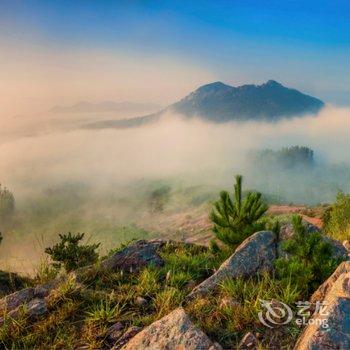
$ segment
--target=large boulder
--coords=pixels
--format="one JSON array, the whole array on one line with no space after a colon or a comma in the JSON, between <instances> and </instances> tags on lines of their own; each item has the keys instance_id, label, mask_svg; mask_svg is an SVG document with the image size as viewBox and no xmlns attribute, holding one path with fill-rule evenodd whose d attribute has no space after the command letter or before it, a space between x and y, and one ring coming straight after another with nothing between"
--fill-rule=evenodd
<instances>
[{"instance_id":1,"label":"large boulder","mask_svg":"<svg viewBox=\"0 0 350 350\"><path fill-rule=\"evenodd\" d=\"M222 350L221 346L211 341L206 334L193 324L189 317L185 312L183 308L178 308L166 316L147 327L131 339L121 350L186 350Z\"/></svg>"},{"instance_id":2,"label":"large boulder","mask_svg":"<svg viewBox=\"0 0 350 350\"><path fill-rule=\"evenodd\" d=\"M116 270L118 269L126 271L133 271L138 270L143 267L152 264L156 266L162 266L164 263L163 259L159 256L158 251L161 247L165 245L166 241L160 240L153 240L149 241L143 240L139 240L134 243L115 253L106 259L101 263L102 268L109 270Z\"/></svg>"},{"instance_id":3,"label":"large boulder","mask_svg":"<svg viewBox=\"0 0 350 350\"><path fill-rule=\"evenodd\" d=\"M332 238L322 234L322 237L325 242L330 243L333 249L333 257L337 259L337 258L344 259L348 259L348 255L349 253L342 243ZM293 227L292 223L288 223L281 226L279 237L280 242L278 246L278 256L283 257L289 255L284 252L280 244L293 237L295 233ZM316 232L321 233L321 231L318 227L307 222L303 220L303 224L306 229L306 232L309 234Z\"/></svg>"},{"instance_id":4,"label":"large boulder","mask_svg":"<svg viewBox=\"0 0 350 350\"><path fill-rule=\"evenodd\" d=\"M319 288L312 296L311 302L315 303L317 302L322 303L325 309L316 310L314 314L299 339L294 350L313 350L350 349L350 262L347 261L340 264L334 273Z\"/></svg>"},{"instance_id":5,"label":"large boulder","mask_svg":"<svg viewBox=\"0 0 350 350\"><path fill-rule=\"evenodd\" d=\"M188 296L188 300L197 296L206 294L214 289L225 279L229 277L233 278L254 276L258 273L265 271L272 271L276 257L276 234L271 231L261 231L255 233L238 246L233 255L225 261L213 275L194 288Z\"/></svg>"}]
</instances>

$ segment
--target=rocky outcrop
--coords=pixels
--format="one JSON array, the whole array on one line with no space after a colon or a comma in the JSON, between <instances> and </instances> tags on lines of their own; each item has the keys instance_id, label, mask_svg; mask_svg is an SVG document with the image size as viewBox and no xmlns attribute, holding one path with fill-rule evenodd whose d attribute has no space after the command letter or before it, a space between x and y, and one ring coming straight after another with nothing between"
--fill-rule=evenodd
<instances>
[{"instance_id":1,"label":"rocky outcrop","mask_svg":"<svg viewBox=\"0 0 350 350\"><path fill-rule=\"evenodd\" d=\"M102 268L109 270L114 270L118 269L126 271L134 271L139 269L145 266L152 264L156 266L161 266L165 263L159 255L158 251L166 242L162 240L155 240L149 241L143 240L139 240L112 255L101 263Z\"/></svg>"},{"instance_id":2,"label":"rocky outcrop","mask_svg":"<svg viewBox=\"0 0 350 350\"><path fill-rule=\"evenodd\" d=\"M255 275L260 272L273 270L273 265L276 258L276 234L271 231L261 231L254 234L248 238L239 246L231 257L227 259L213 275L194 288L187 298L190 299L200 295L204 295L216 288L223 280L229 277L231 278L246 277Z\"/></svg>"},{"instance_id":3,"label":"rocky outcrop","mask_svg":"<svg viewBox=\"0 0 350 350\"><path fill-rule=\"evenodd\" d=\"M137 271L143 267L151 265L158 266L163 266L164 262L158 253L165 245L171 245L174 247L179 247L188 246L195 247L202 250L207 250L208 248L204 246L196 245L191 243L179 242L168 240L154 239L156 240L139 240L134 243L129 245L113 254L109 257L101 262L101 268L107 270L121 270L129 272ZM88 269L89 267L84 270Z\"/></svg>"},{"instance_id":4,"label":"rocky outcrop","mask_svg":"<svg viewBox=\"0 0 350 350\"><path fill-rule=\"evenodd\" d=\"M198 350L222 350L221 346L211 341L206 334L193 324L189 317L185 312L183 308L178 308L166 316L147 327L130 340L122 349L125 350L171 350L175 349Z\"/></svg>"},{"instance_id":5,"label":"rocky outcrop","mask_svg":"<svg viewBox=\"0 0 350 350\"><path fill-rule=\"evenodd\" d=\"M53 289L68 278L67 276L62 276L57 278L46 284L39 285L35 287L31 287L20 290L6 296L0 299L0 326L4 323L6 317L10 317L15 320L19 315L20 311L23 306L26 313L29 317L34 317L42 315L47 313L47 308L45 299L50 293Z\"/></svg>"},{"instance_id":6,"label":"rocky outcrop","mask_svg":"<svg viewBox=\"0 0 350 350\"><path fill-rule=\"evenodd\" d=\"M350 277L350 262L346 261L342 263L341 263L331 276L321 285L319 287L313 294L311 297L310 302L314 304L317 302L321 302L325 299L327 295L338 280L343 277L346 276Z\"/></svg>"},{"instance_id":7,"label":"rocky outcrop","mask_svg":"<svg viewBox=\"0 0 350 350\"><path fill-rule=\"evenodd\" d=\"M328 243L330 243L333 249L333 258L347 259L349 253L345 247L338 241L332 238L325 235L322 235L323 240ZM280 231L279 237L280 243L292 238L294 234L293 224L289 223L288 224L282 225ZM317 227L305 221L303 221L307 233L311 234L312 233L317 232L321 233L321 230ZM278 256L281 257L289 255L284 252L280 244L278 246Z\"/></svg>"},{"instance_id":8,"label":"rocky outcrop","mask_svg":"<svg viewBox=\"0 0 350 350\"><path fill-rule=\"evenodd\" d=\"M340 264L336 270L319 288L313 295L311 299L313 303L319 302L325 307L316 311L312 318L299 339L294 350L341 349L350 349L350 262L347 261Z\"/></svg>"},{"instance_id":9,"label":"rocky outcrop","mask_svg":"<svg viewBox=\"0 0 350 350\"><path fill-rule=\"evenodd\" d=\"M0 319L0 327L4 324L6 317L9 317L13 319L17 319L20 312L21 307L25 306L24 310L29 317L34 317L42 315L47 312L47 308L46 304L45 299L41 298L27 299L30 293L27 289L26 293L18 294L18 299L11 299L16 302L8 304L9 308L2 309L1 313L4 315Z\"/></svg>"}]
</instances>

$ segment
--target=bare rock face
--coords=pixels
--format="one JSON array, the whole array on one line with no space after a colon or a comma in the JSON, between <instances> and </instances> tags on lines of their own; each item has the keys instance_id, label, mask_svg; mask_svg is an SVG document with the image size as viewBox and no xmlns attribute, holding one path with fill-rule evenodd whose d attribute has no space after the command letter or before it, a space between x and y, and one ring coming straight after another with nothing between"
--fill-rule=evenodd
<instances>
[{"instance_id":1,"label":"bare rock face","mask_svg":"<svg viewBox=\"0 0 350 350\"><path fill-rule=\"evenodd\" d=\"M147 327L130 340L121 350L207 350L222 350L221 346L211 341L204 332L203 332L192 323L189 317L182 308L178 308L166 316Z\"/></svg>"},{"instance_id":2,"label":"bare rock face","mask_svg":"<svg viewBox=\"0 0 350 350\"><path fill-rule=\"evenodd\" d=\"M114 254L105 260L101 264L103 269L112 270L120 269L126 271L134 271L138 270L143 267L152 264L156 266L162 266L164 262L157 252L166 242L161 240L154 240L148 241L144 240L140 240L126 247L120 251Z\"/></svg>"},{"instance_id":3,"label":"bare rock face","mask_svg":"<svg viewBox=\"0 0 350 350\"><path fill-rule=\"evenodd\" d=\"M345 247L338 241L332 238L325 235L322 235L323 240L328 243L330 243L333 249L333 257L336 258L347 259L349 253ZM284 241L292 238L294 234L293 225L290 223L281 226L279 238L281 243ZM305 221L303 221L307 233L312 233L317 232L321 233L321 230L317 227ZM280 243L278 246L278 256L281 257L288 255L282 249Z\"/></svg>"},{"instance_id":4,"label":"bare rock face","mask_svg":"<svg viewBox=\"0 0 350 350\"><path fill-rule=\"evenodd\" d=\"M188 300L200 295L205 295L214 289L225 279L229 277L232 278L247 277L255 275L260 272L267 271L272 271L275 259L276 259L276 234L271 231L260 231L247 238L236 250L233 255L224 262L220 267L217 272L193 289L193 291L188 296Z\"/></svg>"},{"instance_id":5,"label":"bare rock face","mask_svg":"<svg viewBox=\"0 0 350 350\"><path fill-rule=\"evenodd\" d=\"M324 282L314 294L311 299L312 302L322 302L325 307L324 310L316 311L309 323L300 337L296 345L295 350L313 350L350 349L350 262L347 261L340 264L334 273L328 280Z\"/></svg>"}]
</instances>

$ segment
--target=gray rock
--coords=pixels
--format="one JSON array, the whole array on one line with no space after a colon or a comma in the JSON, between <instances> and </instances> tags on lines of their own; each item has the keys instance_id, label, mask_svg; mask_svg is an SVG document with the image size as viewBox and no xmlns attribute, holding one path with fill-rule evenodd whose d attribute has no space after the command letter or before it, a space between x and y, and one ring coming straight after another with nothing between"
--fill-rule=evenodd
<instances>
[{"instance_id":1,"label":"gray rock","mask_svg":"<svg viewBox=\"0 0 350 350\"><path fill-rule=\"evenodd\" d=\"M287 240L292 238L294 234L294 231L292 223L287 223L283 225L282 225L280 229L279 238L281 241ZM307 233L320 232L322 231L316 226L310 223L303 220L303 224L306 229Z\"/></svg>"},{"instance_id":2,"label":"gray rock","mask_svg":"<svg viewBox=\"0 0 350 350\"><path fill-rule=\"evenodd\" d=\"M123 335L124 326L121 322L117 322L108 328L107 333L107 335L110 341L114 343Z\"/></svg>"},{"instance_id":3,"label":"gray rock","mask_svg":"<svg viewBox=\"0 0 350 350\"><path fill-rule=\"evenodd\" d=\"M295 347L295 350L317 350L346 349L350 349L350 262L347 261L340 264L331 277L325 282L319 288L314 294L311 299L312 302L322 302L325 307L325 310L316 311L301 335Z\"/></svg>"},{"instance_id":4,"label":"gray rock","mask_svg":"<svg viewBox=\"0 0 350 350\"><path fill-rule=\"evenodd\" d=\"M293 226L290 222L289 224L282 225L280 230L279 239L280 241L278 245L278 257L287 257L288 253L284 252L282 248L282 243L287 240L292 238L294 234ZM331 244L333 251L333 257L335 258L348 259L348 252L344 246L338 241L332 238L325 235L322 235L323 240ZM312 233L317 232L321 233L321 230L317 227L305 221L303 221L307 233Z\"/></svg>"},{"instance_id":5,"label":"gray rock","mask_svg":"<svg viewBox=\"0 0 350 350\"><path fill-rule=\"evenodd\" d=\"M142 329L141 327L133 326L131 327L129 327L125 333L120 337L114 345L111 350L118 350L122 349L124 345L128 343L130 339L131 339L137 335Z\"/></svg>"},{"instance_id":6,"label":"gray rock","mask_svg":"<svg viewBox=\"0 0 350 350\"><path fill-rule=\"evenodd\" d=\"M167 240L155 239L150 241L140 240L135 242L110 256L101 263L101 268L113 271L117 269L129 272L136 271L145 266L151 265L152 264L156 266L163 266L164 262L158 253L159 250L166 245L170 245L175 248L186 247L195 247L200 250L207 251L208 247L198 245L190 243Z\"/></svg>"},{"instance_id":7,"label":"gray rock","mask_svg":"<svg viewBox=\"0 0 350 350\"><path fill-rule=\"evenodd\" d=\"M221 346L211 341L205 333L195 326L182 308L178 308L166 316L147 327L131 339L122 349L125 350L171 350L175 349L198 350L222 350Z\"/></svg>"},{"instance_id":8,"label":"gray rock","mask_svg":"<svg viewBox=\"0 0 350 350\"><path fill-rule=\"evenodd\" d=\"M333 257L336 258L344 259L344 260L348 259L348 255L349 253L345 247L338 241L330 237L324 235L322 236L324 240L332 245L333 249Z\"/></svg>"},{"instance_id":9,"label":"gray rock","mask_svg":"<svg viewBox=\"0 0 350 350\"><path fill-rule=\"evenodd\" d=\"M21 305L27 303L35 297L35 289L33 288L27 288L22 290L21 290L8 295L0 299L0 311L6 311L8 312L15 309Z\"/></svg>"},{"instance_id":10,"label":"gray rock","mask_svg":"<svg viewBox=\"0 0 350 350\"><path fill-rule=\"evenodd\" d=\"M105 260L101 263L101 267L108 270L113 270L113 271L118 269L130 272L136 271L145 266L152 264L156 266L162 266L164 262L157 252L166 242L162 240L152 240L150 241L140 240L126 247L120 251L114 254Z\"/></svg>"},{"instance_id":11,"label":"gray rock","mask_svg":"<svg viewBox=\"0 0 350 350\"><path fill-rule=\"evenodd\" d=\"M45 314L47 311L46 303L44 299L36 298L29 301L25 301L15 308L9 311L8 309L6 312L6 316L2 317L0 317L0 326L4 325L5 319L11 319L16 320L18 317L20 313L21 307L25 306L25 310L28 316L33 317L39 316ZM13 303L12 306L14 305Z\"/></svg>"},{"instance_id":12,"label":"gray rock","mask_svg":"<svg viewBox=\"0 0 350 350\"><path fill-rule=\"evenodd\" d=\"M252 349L256 349L258 344L257 338L256 337L253 333L249 332L245 334L245 335L242 339L239 345L239 349L245 350Z\"/></svg>"},{"instance_id":13,"label":"gray rock","mask_svg":"<svg viewBox=\"0 0 350 350\"><path fill-rule=\"evenodd\" d=\"M232 278L246 277L253 276L260 272L267 271L272 271L276 257L276 234L271 231L261 231L254 234L248 238L239 246L231 257L227 259L213 275L194 288L187 298L190 299L200 295L205 295L214 289L225 279L229 277Z\"/></svg>"},{"instance_id":14,"label":"gray rock","mask_svg":"<svg viewBox=\"0 0 350 350\"><path fill-rule=\"evenodd\" d=\"M27 309L27 311L30 316L37 316L45 314L47 312L47 308L46 303L44 299L36 298L32 300L27 304L28 311Z\"/></svg>"}]
</instances>

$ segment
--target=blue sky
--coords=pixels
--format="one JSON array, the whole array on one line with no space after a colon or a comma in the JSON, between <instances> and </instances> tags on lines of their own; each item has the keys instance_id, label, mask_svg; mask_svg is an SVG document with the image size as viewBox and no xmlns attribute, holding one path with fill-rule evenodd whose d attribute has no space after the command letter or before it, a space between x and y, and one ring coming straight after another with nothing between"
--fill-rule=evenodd
<instances>
[{"instance_id":1,"label":"blue sky","mask_svg":"<svg viewBox=\"0 0 350 350\"><path fill-rule=\"evenodd\" d=\"M0 39L11 41L15 45L27 45L66 52L77 50L93 50L97 52L122 52L134 58L139 57L141 66L143 57L170 57L181 62L191 62L191 66L197 66L208 71L214 80L221 80L234 85L247 82L258 83L272 78L337 104L350 104L350 1L222 1L145 1L62 0L52 1L12 0L0 0ZM200 81L193 81L194 88Z\"/></svg>"}]
</instances>

